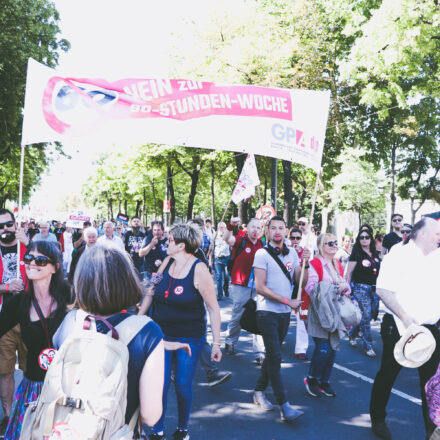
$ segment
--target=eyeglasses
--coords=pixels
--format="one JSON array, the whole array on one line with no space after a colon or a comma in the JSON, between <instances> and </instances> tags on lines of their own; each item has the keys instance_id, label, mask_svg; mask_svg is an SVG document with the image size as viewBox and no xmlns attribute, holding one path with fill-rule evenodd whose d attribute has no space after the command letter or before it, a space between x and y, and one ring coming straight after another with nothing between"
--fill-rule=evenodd
<instances>
[{"instance_id":1,"label":"eyeglasses","mask_svg":"<svg viewBox=\"0 0 440 440\"><path fill-rule=\"evenodd\" d=\"M411 230L401 230L402 234L410 234L411 232Z\"/></svg>"},{"instance_id":2,"label":"eyeglasses","mask_svg":"<svg viewBox=\"0 0 440 440\"><path fill-rule=\"evenodd\" d=\"M360 237L361 241L363 239L368 239L372 238L368 235L361 235Z\"/></svg>"},{"instance_id":3,"label":"eyeglasses","mask_svg":"<svg viewBox=\"0 0 440 440\"><path fill-rule=\"evenodd\" d=\"M45 267L49 263L54 264L52 260L45 256L36 256L29 254L27 254L23 256L23 262L26 264L31 264L32 261L35 261L35 264L40 267Z\"/></svg>"},{"instance_id":4,"label":"eyeglasses","mask_svg":"<svg viewBox=\"0 0 440 440\"><path fill-rule=\"evenodd\" d=\"M338 241L336 240L334 241L329 241L325 243L326 245L330 247L334 247L338 245Z\"/></svg>"},{"instance_id":5,"label":"eyeglasses","mask_svg":"<svg viewBox=\"0 0 440 440\"><path fill-rule=\"evenodd\" d=\"M293 240L301 240L302 236L291 236L290 239Z\"/></svg>"},{"instance_id":6,"label":"eyeglasses","mask_svg":"<svg viewBox=\"0 0 440 440\"><path fill-rule=\"evenodd\" d=\"M401 218L396 218L392 219L392 222L402 222L403 219Z\"/></svg>"},{"instance_id":7,"label":"eyeglasses","mask_svg":"<svg viewBox=\"0 0 440 440\"><path fill-rule=\"evenodd\" d=\"M5 227L9 227L8 228L13 226L14 225L14 221L6 221L8 222L0 223L0 230L4 229Z\"/></svg>"},{"instance_id":8,"label":"eyeglasses","mask_svg":"<svg viewBox=\"0 0 440 440\"><path fill-rule=\"evenodd\" d=\"M304 226L307 224L304 222L298 222L298 225L300 226Z\"/></svg>"}]
</instances>

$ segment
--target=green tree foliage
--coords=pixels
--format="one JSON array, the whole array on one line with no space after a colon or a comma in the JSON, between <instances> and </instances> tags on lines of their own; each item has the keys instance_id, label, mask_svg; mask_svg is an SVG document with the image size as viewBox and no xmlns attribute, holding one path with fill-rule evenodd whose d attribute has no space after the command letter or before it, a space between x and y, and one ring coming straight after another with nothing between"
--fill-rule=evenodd
<instances>
[{"instance_id":1,"label":"green tree foliage","mask_svg":"<svg viewBox=\"0 0 440 440\"><path fill-rule=\"evenodd\" d=\"M53 4L46 0L1 0L0 5L0 153L0 206L3 206L6 199L17 199L18 194L21 128L27 65L27 59L31 57L50 67L56 67L58 60L58 50L68 50L70 44L65 40L58 37L60 31L58 27L59 15ZM30 191L39 181L39 177L47 165L50 156L45 154L45 145L34 145L26 148L26 154L24 184L24 200L29 195Z\"/></svg>"}]
</instances>

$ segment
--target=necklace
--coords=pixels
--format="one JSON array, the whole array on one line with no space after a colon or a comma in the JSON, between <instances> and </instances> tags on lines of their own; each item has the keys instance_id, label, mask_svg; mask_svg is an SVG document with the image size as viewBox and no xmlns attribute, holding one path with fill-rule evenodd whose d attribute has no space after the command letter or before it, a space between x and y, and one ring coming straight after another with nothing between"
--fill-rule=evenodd
<instances>
[{"instance_id":1,"label":"necklace","mask_svg":"<svg viewBox=\"0 0 440 440\"><path fill-rule=\"evenodd\" d=\"M178 279L178 277L182 272L188 262L193 255L191 254L190 254L181 268L178 273L177 272L175 277L171 277L170 270L168 271L170 279L169 285L167 290L165 292L165 298L168 298L169 294L175 279Z\"/></svg>"}]
</instances>

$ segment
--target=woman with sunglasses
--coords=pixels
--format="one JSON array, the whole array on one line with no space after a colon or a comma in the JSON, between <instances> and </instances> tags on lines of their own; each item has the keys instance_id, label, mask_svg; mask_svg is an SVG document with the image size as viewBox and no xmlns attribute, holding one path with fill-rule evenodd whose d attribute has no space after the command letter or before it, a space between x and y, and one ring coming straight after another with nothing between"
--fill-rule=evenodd
<instances>
[{"instance_id":1,"label":"woman with sunglasses","mask_svg":"<svg viewBox=\"0 0 440 440\"><path fill-rule=\"evenodd\" d=\"M37 400L42 388L46 372L55 354L52 342L53 335L65 317L68 305L72 302L72 296L69 284L65 281L62 266L62 255L57 242L33 241L29 246L23 258L28 282L25 290L15 295L2 309L0 315L0 336L16 325L20 323L22 339L28 350L27 361L23 379L16 392L9 421L4 438L6 440L14 440L20 437L21 427L27 403Z\"/></svg>"},{"instance_id":2,"label":"woman with sunglasses","mask_svg":"<svg viewBox=\"0 0 440 440\"><path fill-rule=\"evenodd\" d=\"M379 298L375 291L376 280L380 269L380 258L379 254L376 250L374 236L366 229L360 231L356 239L347 269L346 278L348 283L352 283L352 295L357 300L362 314L362 318L360 324L352 328L349 333L349 340L350 346L355 347L357 346L356 338L359 336L361 338L366 355L372 358L377 357L373 349L370 323L371 319L376 319L379 309Z\"/></svg>"},{"instance_id":3,"label":"woman with sunglasses","mask_svg":"<svg viewBox=\"0 0 440 440\"><path fill-rule=\"evenodd\" d=\"M330 378L335 358L336 350L338 349L340 340L345 330L341 322L332 333L321 326L321 317L314 307L313 300L313 296L316 291L315 286L319 283L335 285L339 294L348 296L350 293L350 286L343 278L343 271L341 263L335 256L338 249L338 243L334 234L324 233L319 236L317 241L318 249L318 256L310 262L310 266L308 274L308 281L305 289L312 299L308 316L308 334L313 337L315 344L315 348L312 357L308 375L304 380L307 392L314 397L319 397L323 395L330 397L335 397L336 393L330 384ZM326 319L328 322L328 315Z\"/></svg>"}]
</instances>

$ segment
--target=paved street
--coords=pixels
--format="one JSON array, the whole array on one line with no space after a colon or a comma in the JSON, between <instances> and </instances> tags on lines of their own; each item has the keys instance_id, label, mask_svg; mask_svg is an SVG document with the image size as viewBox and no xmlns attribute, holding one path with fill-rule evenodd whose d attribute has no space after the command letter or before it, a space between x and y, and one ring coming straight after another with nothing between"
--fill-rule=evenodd
<instances>
[{"instance_id":1,"label":"paved street","mask_svg":"<svg viewBox=\"0 0 440 440\"><path fill-rule=\"evenodd\" d=\"M376 438L371 434L368 411L371 383L379 367L381 350L379 324L374 325L375 348L378 354L376 359L367 358L359 348L355 349L348 345L348 340L344 340L336 358L336 366L332 375L332 383L338 395L334 398L323 397L318 399L310 397L306 394L303 381L309 366L309 362L297 361L293 356L295 332L295 319L292 319L290 331L283 347L283 377L290 402L305 412L305 415L290 425L280 421L278 410L265 412L257 408L252 402L252 394L257 378L259 368L253 361L251 337L245 332L238 346L238 353L233 357L224 355L221 368L233 371L233 378L228 382L210 390L205 382L204 371L199 367L194 388L194 401L190 429L192 439L209 440L281 440L293 437L305 440L326 439L342 439L359 440ZM388 408L388 423L395 440L413 440L424 439L424 430L420 404L408 400L411 396L420 402L417 370L403 369L393 389L406 393L402 397L392 393ZM168 412L166 431L171 435L176 423L176 410L173 396ZM227 300L221 302L223 322L227 321L231 303ZM274 396L269 388L267 396L274 403ZM313 341L309 348L309 355L313 348ZM227 325L223 324L222 331Z\"/></svg>"},{"instance_id":2,"label":"paved street","mask_svg":"<svg viewBox=\"0 0 440 440\"><path fill-rule=\"evenodd\" d=\"M359 440L375 439L370 430L368 410L372 381L378 369L381 350L379 324L372 325L377 355L377 359L369 359L358 349L351 348L348 344L348 340L344 340L336 358L336 364L332 376L332 383L338 395L334 398L323 397L318 399L310 397L306 394L302 378L307 374L309 362L297 361L293 356L295 332L295 319L292 319L290 331L283 347L283 377L290 402L306 413L291 425L280 421L278 410L265 412L257 408L252 402L253 389L257 379L259 367L253 362L251 337L247 333L243 333L238 346L238 353L233 357L224 355L221 368L233 371L232 380L213 389L209 389L205 381L205 375L201 367L197 372L194 389L194 402L190 426L191 440L284 440L292 437L307 440L321 439L326 440L338 439ZM418 375L416 370L402 369L394 388L400 395L392 394L388 408L388 423L395 440L424 440L424 431L419 396ZM177 412L173 389L171 390L167 414L166 431L170 437L175 428ZM225 329L231 303L228 299L220 302L222 309L223 332ZM274 403L274 397L269 387L267 397ZM309 356L314 346L311 342ZM21 372L17 372L17 379L21 377ZM415 401L408 400L415 397Z\"/></svg>"}]
</instances>

